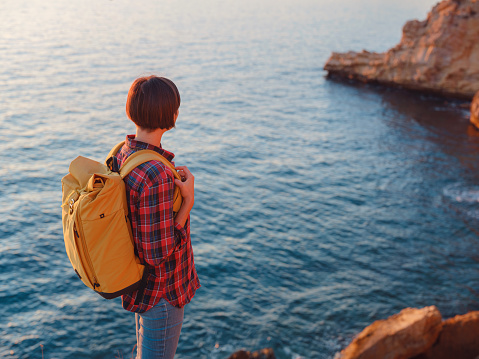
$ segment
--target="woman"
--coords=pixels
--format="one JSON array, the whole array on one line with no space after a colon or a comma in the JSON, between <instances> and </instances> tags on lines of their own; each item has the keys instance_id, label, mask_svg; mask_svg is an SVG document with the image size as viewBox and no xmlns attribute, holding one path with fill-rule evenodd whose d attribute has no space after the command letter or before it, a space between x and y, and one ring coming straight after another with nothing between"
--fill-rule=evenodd
<instances>
[{"instance_id":1,"label":"woman","mask_svg":"<svg viewBox=\"0 0 479 359\"><path fill-rule=\"evenodd\" d=\"M136 167L125 179L130 218L136 251L141 263L146 265L149 271L145 290L133 292L122 296L122 306L129 311L136 313L137 359L164 358L174 358L182 326L184 306L189 303L200 285L195 268L190 236L189 214L194 202L194 177L185 165L176 167L183 181L175 179L170 169L160 161L153 160ZM180 96L177 88L173 82L165 78L153 76L139 78L134 81L129 91L126 106L126 113L136 126L136 134L127 136L124 145L116 155L118 167L133 153L145 149L156 151L171 162L175 154L162 149L161 142L163 134L174 127L177 119L180 102ZM173 214L173 194L175 185L179 187L183 201L178 213Z\"/></svg>"}]
</instances>

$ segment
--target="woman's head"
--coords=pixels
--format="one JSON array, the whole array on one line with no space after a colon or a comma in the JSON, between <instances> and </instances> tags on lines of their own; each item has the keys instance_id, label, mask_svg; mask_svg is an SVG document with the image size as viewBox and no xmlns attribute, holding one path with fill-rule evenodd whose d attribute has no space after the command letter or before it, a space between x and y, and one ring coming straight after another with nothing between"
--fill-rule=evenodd
<instances>
[{"instance_id":1,"label":"woman's head","mask_svg":"<svg viewBox=\"0 0 479 359\"><path fill-rule=\"evenodd\" d=\"M157 129L169 129L174 127L177 112L180 105L180 94L175 84L170 80L162 77L152 76L137 78L130 87L126 104L126 112L128 117L139 127L150 132Z\"/></svg>"}]
</instances>

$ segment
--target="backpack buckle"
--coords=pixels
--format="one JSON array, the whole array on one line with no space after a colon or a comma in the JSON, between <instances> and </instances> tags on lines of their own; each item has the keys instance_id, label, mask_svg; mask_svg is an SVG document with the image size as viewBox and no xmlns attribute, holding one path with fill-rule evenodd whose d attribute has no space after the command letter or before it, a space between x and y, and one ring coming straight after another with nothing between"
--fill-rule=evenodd
<instances>
[{"instance_id":1,"label":"backpack buckle","mask_svg":"<svg viewBox=\"0 0 479 359\"><path fill-rule=\"evenodd\" d=\"M73 212L73 206L75 202L75 201L72 197L72 200L71 198L69 202L70 214L74 213Z\"/></svg>"}]
</instances>

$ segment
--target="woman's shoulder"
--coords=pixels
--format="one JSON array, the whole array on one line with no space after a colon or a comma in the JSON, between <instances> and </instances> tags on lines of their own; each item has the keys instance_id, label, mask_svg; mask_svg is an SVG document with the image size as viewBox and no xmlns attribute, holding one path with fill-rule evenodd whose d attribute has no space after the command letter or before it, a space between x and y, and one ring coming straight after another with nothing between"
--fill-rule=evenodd
<instances>
[{"instance_id":1,"label":"woman's shoulder","mask_svg":"<svg viewBox=\"0 0 479 359\"><path fill-rule=\"evenodd\" d=\"M171 169L167 167L164 163L159 160L151 160L136 167L132 172L137 176L143 179L144 184L148 187L166 183L174 183L173 176Z\"/></svg>"}]
</instances>

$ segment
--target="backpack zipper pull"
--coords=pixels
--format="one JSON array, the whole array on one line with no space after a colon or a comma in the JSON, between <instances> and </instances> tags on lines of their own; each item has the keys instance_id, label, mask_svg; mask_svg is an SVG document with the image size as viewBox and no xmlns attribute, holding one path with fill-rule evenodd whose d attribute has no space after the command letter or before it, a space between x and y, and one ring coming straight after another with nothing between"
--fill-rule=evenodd
<instances>
[{"instance_id":1,"label":"backpack zipper pull","mask_svg":"<svg viewBox=\"0 0 479 359\"><path fill-rule=\"evenodd\" d=\"M73 198L72 199L71 198L69 202L70 214L74 213L73 212L73 208L75 201Z\"/></svg>"}]
</instances>

